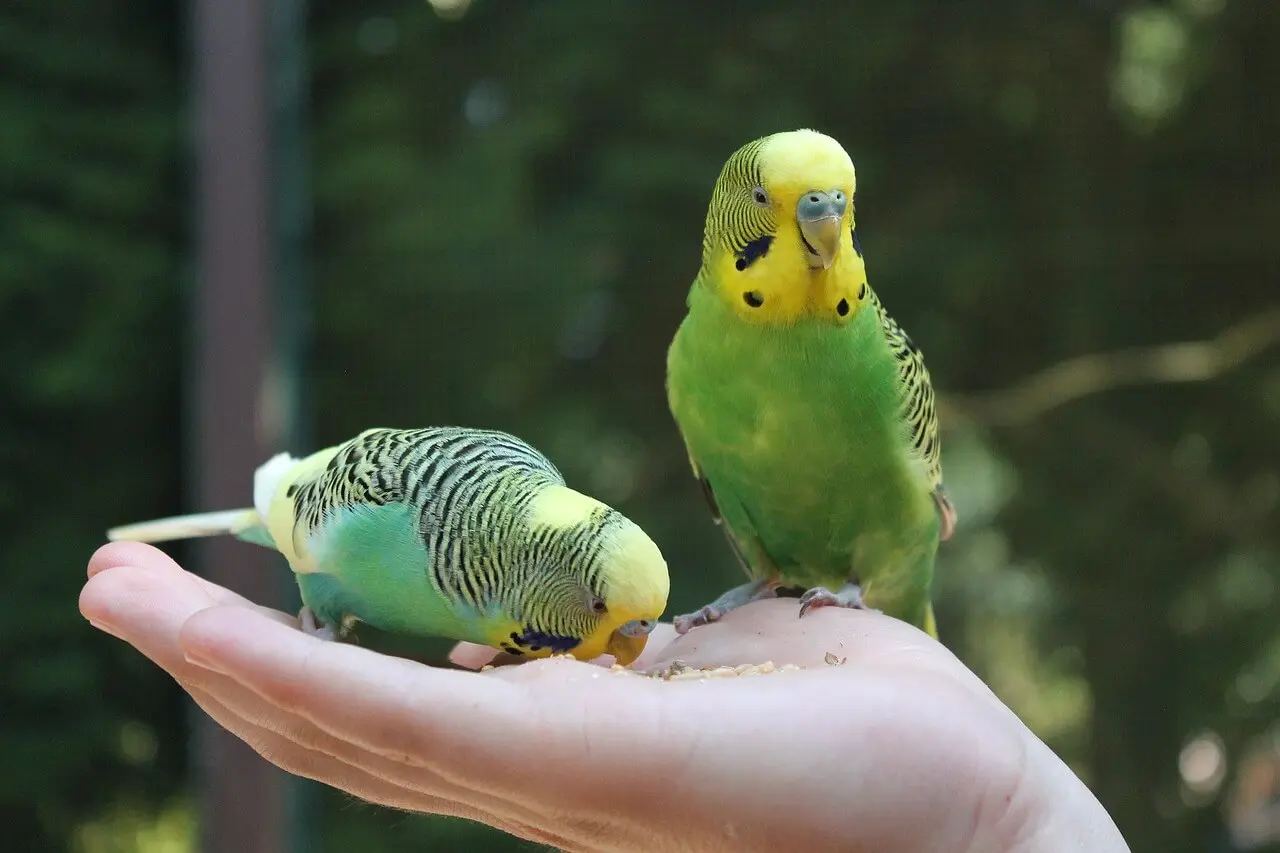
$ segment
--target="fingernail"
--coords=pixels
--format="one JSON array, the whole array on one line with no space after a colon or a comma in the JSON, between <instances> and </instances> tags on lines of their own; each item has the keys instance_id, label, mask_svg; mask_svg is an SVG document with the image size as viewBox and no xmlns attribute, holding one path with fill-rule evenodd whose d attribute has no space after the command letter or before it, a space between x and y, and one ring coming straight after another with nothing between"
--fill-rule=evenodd
<instances>
[{"instance_id":1,"label":"fingernail","mask_svg":"<svg viewBox=\"0 0 1280 853\"><path fill-rule=\"evenodd\" d=\"M88 619L89 624L93 627L116 638L122 638L118 629L101 621L92 619Z\"/></svg>"}]
</instances>

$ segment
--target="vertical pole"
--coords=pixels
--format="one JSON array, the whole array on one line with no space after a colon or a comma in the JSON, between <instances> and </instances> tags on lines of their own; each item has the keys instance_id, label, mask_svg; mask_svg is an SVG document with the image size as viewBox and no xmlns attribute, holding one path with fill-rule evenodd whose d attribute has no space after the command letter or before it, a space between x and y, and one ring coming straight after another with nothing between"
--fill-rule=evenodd
<instances>
[{"instance_id":1,"label":"vertical pole","mask_svg":"<svg viewBox=\"0 0 1280 853\"><path fill-rule=\"evenodd\" d=\"M277 433L285 449L299 454L311 446L305 356L310 329L308 246L311 222L307 128L309 84L306 48L306 0L271 0L272 144L276 290L275 295L277 337L272 375L275 379L278 418ZM313 836L316 784L308 780L292 777L286 791L285 810L291 847L280 853L310 853L317 848L317 839ZM301 606L296 584L288 581L290 611ZM290 577L285 569L280 576Z\"/></svg>"},{"instance_id":2,"label":"vertical pole","mask_svg":"<svg viewBox=\"0 0 1280 853\"><path fill-rule=\"evenodd\" d=\"M251 494L252 472L279 443L282 417L274 417L269 368L274 359L273 298L273 213L271 205L269 35L268 5L257 0L194 0L194 135L196 170L196 269L198 284L194 307L194 482L193 503L200 509L242 506ZM196 716L196 740L202 811L202 850L206 853L279 853L286 850L286 776L201 713ZM223 538L200 542L197 561L205 576L262 604L282 604L280 562L270 551Z\"/></svg>"}]
</instances>

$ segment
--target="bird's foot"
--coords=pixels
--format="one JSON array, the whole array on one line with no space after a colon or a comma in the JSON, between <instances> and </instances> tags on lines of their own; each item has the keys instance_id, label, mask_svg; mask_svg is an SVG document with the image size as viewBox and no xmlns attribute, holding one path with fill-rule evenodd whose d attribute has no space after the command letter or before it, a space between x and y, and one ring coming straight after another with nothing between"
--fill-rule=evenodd
<instances>
[{"instance_id":1,"label":"bird's foot","mask_svg":"<svg viewBox=\"0 0 1280 853\"><path fill-rule=\"evenodd\" d=\"M694 628L703 626L720 620L726 613L712 604L708 604L693 613L676 616L673 621L673 625L678 635L683 635Z\"/></svg>"},{"instance_id":2,"label":"bird's foot","mask_svg":"<svg viewBox=\"0 0 1280 853\"><path fill-rule=\"evenodd\" d=\"M753 601L776 597L777 593L776 581L753 581L731 589L709 604L690 614L685 614L675 617L673 625L678 634L683 635L694 628L717 622L730 612Z\"/></svg>"},{"instance_id":3,"label":"bird's foot","mask_svg":"<svg viewBox=\"0 0 1280 853\"><path fill-rule=\"evenodd\" d=\"M855 583L847 583L837 594L824 587L815 587L808 590L800 597L800 606L799 617L805 616L810 610L823 607L839 607L864 610L876 613L880 611L867 607L863 599L862 587Z\"/></svg>"},{"instance_id":4,"label":"bird's foot","mask_svg":"<svg viewBox=\"0 0 1280 853\"><path fill-rule=\"evenodd\" d=\"M299 613L299 618L303 632L322 640L335 642L338 638L338 632L334 626L320 623L315 614L309 607L304 606Z\"/></svg>"}]
</instances>

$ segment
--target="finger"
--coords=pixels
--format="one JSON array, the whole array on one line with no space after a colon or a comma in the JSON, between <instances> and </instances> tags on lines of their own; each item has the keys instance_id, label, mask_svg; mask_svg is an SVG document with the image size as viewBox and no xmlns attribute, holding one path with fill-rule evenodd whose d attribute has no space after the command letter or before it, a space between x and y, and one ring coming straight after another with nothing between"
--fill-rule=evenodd
<instances>
[{"instance_id":1,"label":"finger","mask_svg":"<svg viewBox=\"0 0 1280 853\"><path fill-rule=\"evenodd\" d=\"M106 570L120 566L133 566L147 570L159 575L181 577L183 581L200 588L216 603L261 608L265 612L272 612L230 590L184 569L163 551L146 543L130 542L117 542L101 546L91 557L88 564L88 576L92 578Z\"/></svg>"},{"instance_id":2,"label":"finger","mask_svg":"<svg viewBox=\"0 0 1280 853\"><path fill-rule=\"evenodd\" d=\"M448 782L427 769L365 751L353 743L336 738L297 715L282 713L255 693L227 677L191 665L188 677L178 681L219 724L245 741L266 759L293 773L306 776L379 803L481 821L516 834L532 839L539 815L506 798L493 796L484 791L465 789ZM365 779L373 780L408 803L390 800L385 793L372 793ZM428 804L412 805L415 798Z\"/></svg>"},{"instance_id":3,"label":"finger","mask_svg":"<svg viewBox=\"0 0 1280 853\"><path fill-rule=\"evenodd\" d=\"M218 603L202 585L193 583L190 575L180 570L160 573L134 566L118 565L94 574L85 585L79 597L80 612L93 624L134 646L150 659L172 672L187 664L177 644L178 633L183 623L194 613ZM278 623L292 625L294 620L285 614L252 605L242 607Z\"/></svg>"},{"instance_id":4,"label":"finger","mask_svg":"<svg viewBox=\"0 0 1280 853\"><path fill-rule=\"evenodd\" d=\"M499 654L499 650L488 646L467 642L460 642L449 652L448 660L456 665L476 670L491 663L495 657Z\"/></svg>"},{"instance_id":5,"label":"finger","mask_svg":"<svg viewBox=\"0 0 1280 853\"><path fill-rule=\"evenodd\" d=\"M149 544L129 541L110 542L98 548L88 561L87 574L91 578L103 571L117 566L128 565L136 566L160 572L168 571L181 572L181 567L165 552Z\"/></svg>"},{"instance_id":6,"label":"finger","mask_svg":"<svg viewBox=\"0 0 1280 853\"><path fill-rule=\"evenodd\" d=\"M530 658L513 654L475 643L461 642L455 646L448 656L449 661L456 665L475 670L488 666L497 667L508 667L536 661L541 658Z\"/></svg>"},{"instance_id":7,"label":"finger","mask_svg":"<svg viewBox=\"0 0 1280 853\"><path fill-rule=\"evenodd\" d=\"M435 814L481 822L514 836L564 849L570 847L566 839L548 830L510 816L475 807L457 799L439 796L408 786L352 762L338 752L328 751L330 746L346 747L350 745L336 742L323 744L320 748L309 748L249 721L220 701L215 694L190 684L182 684L196 703L217 723L244 742L264 759L286 771L330 786L372 803L409 812Z\"/></svg>"},{"instance_id":8,"label":"finger","mask_svg":"<svg viewBox=\"0 0 1280 853\"><path fill-rule=\"evenodd\" d=\"M145 550L126 549L104 555L101 548L90 563L90 576L80 594L80 610L89 621L128 641L121 631L139 635L165 630L155 619L165 619L170 643L176 643L177 629L196 610L217 604L238 606L249 609L282 624L297 626L296 617L252 603L240 596L183 570L161 552L144 546ZM137 559L140 565L120 561L125 559Z\"/></svg>"},{"instance_id":9,"label":"finger","mask_svg":"<svg viewBox=\"0 0 1280 853\"><path fill-rule=\"evenodd\" d=\"M230 676L283 711L300 715L337 738L349 741L377 754L421 766L445 755L458 756L458 751L484 752L494 732L517 731L533 712L527 693L517 685L460 671L432 668L349 645L321 641L236 608L217 607L200 612L185 625L179 643L188 661Z\"/></svg>"},{"instance_id":10,"label":"finger","mask_svg":"<svg viewBox=\"0 0 1280 853\"><path fill-rule=\"evenodd\" d=\"M393 808L475 819L482 819L476 812L414 790L408 790L330 755L306 748L272 731L245 720L240 714L227 708L211 693L192 684L180 682L196 703L217 723L243 741L264 759L293 774L324 783L369 801Z\"/></svg>"}]
</instances>

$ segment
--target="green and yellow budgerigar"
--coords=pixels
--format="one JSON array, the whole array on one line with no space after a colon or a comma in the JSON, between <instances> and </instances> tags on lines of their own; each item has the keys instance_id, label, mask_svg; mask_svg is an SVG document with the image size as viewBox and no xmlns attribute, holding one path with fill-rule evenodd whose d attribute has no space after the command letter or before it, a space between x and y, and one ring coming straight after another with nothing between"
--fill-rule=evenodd
<instances>
[{"instance_id":1,"label":"green and yellow budgerigar","mask_svg":"<svg viewBox=\"0 0 1280 853\"><path fill-rule=\"evenodd\" d=\"M877 609L936 634L930 593L937 547L954 529L956 514L943 486L934 392L920 351L886 311L870 287L855 227L855 169L848 154L836 140L809 129L771 135L745 145L729 157L714 187L705 225L702 266L688 294L688 311L668 351L668 399L695 474L751 581L675 622L680 633L715 620L741 605L791 588L802 593L800 615L821 606Z\"/></svg>"},{"instance_id":2,"label":"green and yellow budgerigar","mask_svg":"<svg viewBox=\"0 0 1280 853\"><path fill-rule=\"evenodd\" d=\"M358 621L389 631L477 642L532 659L565 652L585 660L609 653L625 666L636 660L667 603L669 572L659 549L640 527L609 506L567 487L561 474L547 458L522 440L502 432L455 427L412 429L371 429L350 440L301 459L280 453L254 472L252 508L163 519L112 529L109 539L151 542L226 534L280 551L295 572L305 606L300 615L304 630L330 640L345 636Z\"/></svg>"}]
</instances>

